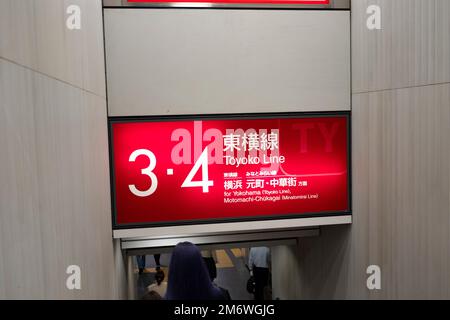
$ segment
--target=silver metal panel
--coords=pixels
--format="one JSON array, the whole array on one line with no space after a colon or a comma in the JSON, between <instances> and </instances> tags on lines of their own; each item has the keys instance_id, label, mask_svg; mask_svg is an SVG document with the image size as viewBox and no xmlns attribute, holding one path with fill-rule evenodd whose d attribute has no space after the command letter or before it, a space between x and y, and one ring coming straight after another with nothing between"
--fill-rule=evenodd
<instances>
[{"instance_id":1,"label":"silver metal panel","mask_svg":"<svg viewBox=\"0 0 450 320\"><path fill-rule=\"evenodd\" d=\"M239 222L221 223L205 225L190 225L150 228L114 230L113 233L114 238L120 238L124 240L143 240L164 239L177 238L194 237L228 235L247 232L280 231L280 230L304 228L329 225L352 224L352 216L348 215L346 216L337 216L313 218L286 219L280 220L250 221L252 222Z\"/></svg>"},{"instance_id":2,"label":"silver metal panel","mask_svg":"<svg viewBox=\"0 0 450 320\"><path fill-rule=\"evenodd\" d=\"M350 11L261 10L143 9L104 9L109 116L246 113L267 112L328 111L350 110Z\"/></svg>"},{"instance_id":3,"label":"silver metal panel","mask_svg":"<svg viewBox=\"0 0 450 320\"><path fill-rule=\"evenodd\" d=\"M256 241L240 242L242 241L236 242L218 243L202 245L203 244L195 244L201 250L216 250L238 248L245 248L267 246L265 247L288 246L293 246L297 245L300 238L289 238L291 239L267 240ZM133 249L123 249L127 256L146 255L170 253L172 252L176 244L172 246L162 247L145 247ZM317 236L321 233L318 231Z\"/></svg>"},{"instance_id":4,"label":"silver metal panel","mask_svg":"<svg viewBox=\"0 0 450 320\"><path fill-rule=\"evenodd\" d=\"M181 237L157 239L126 240L122 241L122 249L128 250L129 249L147 248L158 247L156 248L165 247L172 247L181 242L188 241L199 245L203 245L227 243L247 242L272 240L293 239L304 237L315 236L319 235L319 230L317 229L291 230L287 230L275 232L269 232L247 233L240 234L218 235L211 235L200 237Z\"/></svg>"}]
</instances>

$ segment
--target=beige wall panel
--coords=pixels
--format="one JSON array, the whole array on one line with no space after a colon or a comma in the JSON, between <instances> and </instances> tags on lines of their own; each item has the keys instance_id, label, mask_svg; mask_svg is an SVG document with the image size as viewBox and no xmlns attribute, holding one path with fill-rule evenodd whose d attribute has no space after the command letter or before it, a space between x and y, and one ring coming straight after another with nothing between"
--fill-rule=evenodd
<instances>
[{"instance_id":1,"label":"beige wall panel","mask_svg":"<svg viewBox=\"0 0 450 320\"><path fill-rule=\"evenodd\" d=\"M20 297L25 298L38 297L42 290L44 283L43 259L42 254L43 247L41 229L42 222L39 218L39 182L36 174L37 168L37 159L35 139L36 124L34 120L33 89L33 77L32 72L0 59L0 195L0 298Z\"/></svg>"},{"instance_id":2,"label":"beige wall panel","mask_svg":"<svg viewBox=\"0 0 450 320\"><path fill-rule=\"evenodd\" d=\"M369 183L370 242L370 264L379 264L384 271L383 290L374 297L393 298L448 298L450 285L448 273L450 253L448 240L450 216L449 197L449 184L450 170L449 143L446 137L450 136L450 85L440 85L427 87L389 91L355 97L354 109L360 108L364 115L370 119L369 134L374 140L369 140L370 174L355 176L355 180L361 178ZM353 196L359 196L356 189Z\"/></svg>"},{"instance_id":3,"label":"beige wall panel","mask_svg":"<svg viewBox=\"0 0 450 320\"><path fill-rule=\"evenodd\" d=\"M108 81L108 107L110 116L199 114L350 110L350 18L349 11L248 10L114 9L105 9L105 33Z\"/></svg>"},{"instance_id":4,"label":"beige wall panel","mask_svg":"<svg viewBox=\"0 0 450 320\"><path fill-rule=\"evenodd\" d=\"M297 250L297 261L289 264L298 265L298 278L296 295L290 298L317 298L450 299L450 252L449 248L450 220L450 121L450 84L355 95L352 104L353 142L353 225L349 227L323 227L321 237L302 239ZM369 292L366 287L366 268L370 265L380 265L382 272L382 290Z\"/></svg>"},{"instance_id":5,"label":"beige wall panel","mask_svg":"<svg viewBox=\"0 0 450 320\"><path fill-rule=\"evenodd\" d=\"M36 107L39 111L36 116L37 129L36 134L36 142L38 146L38 172L40 187L40 196L41 220L46 222L42 227L45 246L44 255L46 266L48 297L66 297L68 293L63 281L58 286L54 279L59 270L64 270L64 266L75 264L80 266L83 272L85 285L83 291L72 291L70 295L88 298L108 298L113 290L111 276L106 270L113 264L112 253L109 189L107 137L106 122L106 105L104 99L52 80L40 75L36 75ZM58 245L51 247L55 240Z\"/></svg>"},{"instance_id":6,"label":"beige wall panel","mask_svg":"<svg viewBox=\"0 0 450 320\"><path fill-rule=\"evenodd\" d=\"M19 0L1 0L0 5L0 57L10 60L34 70L99 95L105 97L105 83L102 16L101 0ZM81 10L81 30L69 30L66 26L66 20L69 16L65 10L71 5L78 5Z\"/></svg>"},{"instance_id":7,"label":"beige wall panel","mask_svg":"<svg viewBox=\"0 0 450 320\"><path fill-rule=\"evenodd\" d=\"M364 92L450 82L450 14L450 1L446 0L352 0L352 80L353 92ZM379 5L382 10L382 30L369 31L366 26L366 21L369 16L366 12L367 7L372 4Z\"/></svg>"},{"instance_id":8,"label":"beige wall panel","mask_svg":"<svg viewBox=\"0 0 450 320\"><path fill-rule=\"evenodd\" d=\"M0 57L9 59L19 64L24 65L30 68L36 68L37 64L36 37L35 27L34 0L2 0L0 3Z\"/></svg>"},{"instance_id":9,"label":"beige wall panel","mask_svg":"<svg viewBox=\"0 0 450 320\"><path fill-rule=\"evenodd\" d=\"M1 248L2 264L0 268L1 298L81 298L85 299L98 298L106 299L120 297L120 265L115 264L120 258L120 252L114 252L111 227L107 132L106 125L106 103L105 99L0 59L0 88L2 95L0 113L0 147L5 151L0 154L1 198L0 204ZM81 267L82 290L69 291L66 287L66 267L73 264Z\"/></svg>"}]
</instances>

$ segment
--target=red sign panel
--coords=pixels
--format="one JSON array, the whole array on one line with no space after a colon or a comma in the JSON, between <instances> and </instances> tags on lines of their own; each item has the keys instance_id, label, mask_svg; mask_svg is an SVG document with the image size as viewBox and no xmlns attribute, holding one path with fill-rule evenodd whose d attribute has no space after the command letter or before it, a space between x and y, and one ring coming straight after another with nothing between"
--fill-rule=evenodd
<instances>
[{"instance_id":1,"label":"red sign panel","mask_svg":"<svg viewBox=\"0 0 450 320\"><path fill-rule=\"evenodd\" d=\"M204 118L190 119L166 118L138 120L112 120L110 126L112 153L113 192L115 227L124 227L132 225L159 225L258 219L299 217L315 215L348 214L350 210L349 193L349 114L339 114L258 116L222 119Z\"/></svg>"},{"instance_id":2,"label":"red sign panel","mask_svg":"<svg viewBox=\"0 0 450 320\"><path fill-rule=\"evenodd\" d=\"M170 1L164 0L128 0L129 3L198 3L231 4L285 4L306 5L329 5L330 0L174 0Z\"/></svg>"}]
</instances>

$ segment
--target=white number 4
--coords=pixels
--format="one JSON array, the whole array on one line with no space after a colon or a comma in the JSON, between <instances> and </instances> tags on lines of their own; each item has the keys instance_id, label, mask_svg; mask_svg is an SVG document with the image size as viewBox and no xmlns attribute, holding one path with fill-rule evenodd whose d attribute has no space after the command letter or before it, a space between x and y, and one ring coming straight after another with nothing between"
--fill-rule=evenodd
<instances>
[{"instance_id":1,"label":"white number 4","mask_svg":"<svg viewBox=\"0 0 450 320\"><path fill-rule=\"evenodd\" d=\"M201 155L197 160L194 166L191 170L181 186L182 188L189 187L203 187L203 193L209 193L209 187L213 186L213 181L208 180L208 157L207 148L205 148ZM202 181L191 181L200 168L200 165L202 168Z\"/></svg>"}]
</instances>

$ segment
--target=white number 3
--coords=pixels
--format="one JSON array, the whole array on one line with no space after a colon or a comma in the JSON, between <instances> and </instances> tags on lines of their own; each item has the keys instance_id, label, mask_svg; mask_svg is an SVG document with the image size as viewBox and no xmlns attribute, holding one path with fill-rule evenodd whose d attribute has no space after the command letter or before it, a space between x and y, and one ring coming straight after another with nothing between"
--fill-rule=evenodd
<instances>
[{"instance_id":1,"label":"white number 3","mask_svg":"<svg viewBox=\"0 0 450 320\"><path fill-rule=\"evenodd\" d=\"M141 173L148 176L151 180L151 184L148 190L142 191L138 190L134 184L128 186L131 192L135 195L139 197L146 197L152 195L156 191L158 183L157 177L153 172L156 166L156 158L154 154L150 150L144 149L140 149L135 151L131 154L129 158L129 162L134 162L140 155L147 156L150 162L147 168L141 170Z\"/></svg>"}]
</instances>

